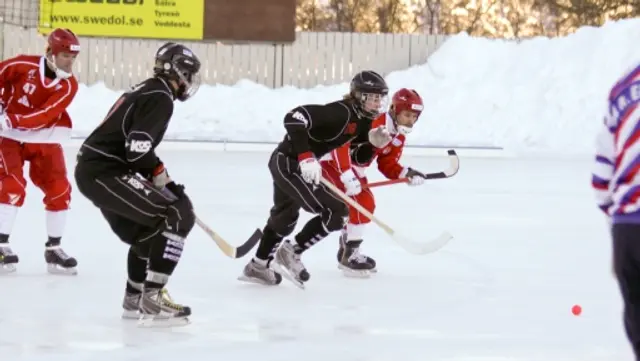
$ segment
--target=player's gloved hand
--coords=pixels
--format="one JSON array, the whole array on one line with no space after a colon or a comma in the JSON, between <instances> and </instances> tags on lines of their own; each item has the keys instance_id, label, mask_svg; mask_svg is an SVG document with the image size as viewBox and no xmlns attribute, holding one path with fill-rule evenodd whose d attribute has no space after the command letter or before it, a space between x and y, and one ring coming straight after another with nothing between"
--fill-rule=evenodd
<instances>
[{"instance_id":1,"label":"player's gloved hand","mask_svg":"<svg viewBox=\"0 0 640 361\"><path fill-rule=\"evenodd\" d=\"M179 199L187 197L187 196L184 190L185 189L184 185L178 184L173 181L170 182L165 185L165 189L167 190L177 198Z\"/></svg>"},{"instance_id":2,"label":"player's gloved hand","mask_svg":"<svg viewBox=\"0 0 640 361\"><path fill-rule=\"evenodd\" d=\"M322 168L319 162L315 158L312 154L305 153L299 156L299 165L301 174L304 181L315 185L319 184L322 172Z\"/></svg>"},{"instance_id":3,"label":"player's gloved hand","mask_svg":"<svg viewBox=\"0 0 640 361\"><path fill-rule=\"evenodd\" d=\"M409 185L412 186L422 185L423 184L425 180L421 173L409 167L408 167L404 169L400 175L400 178L405 178L405 177L409 179Z\"/></svg>"},{"instance_id":4,"label":"player's gloved hand","mask_svg":"<svg viewBox=\"0 0 640 361\"><path fill-rule=\"evenodd\" d=\"M350 169L340 175L340 179L345 187L345 194L349 196L354 196L358 194L362 191L362 186L360 180L356 176L352 169Z\"/></svg>"},{"instance_id":5,"label":"player's gloved hand","mask_svg":"<svg viewBox=\"0 0 640 361\"><path fill-rule=\"evenodd\" d=\"M161 163L154 169L152 177L152 181L154 186L158 189L163 189L168 183L172 182L172 181L166 169L162 163Z\"/></svg>"},{"instance_id":6,"label":"player's gloved hand","mask_svg":"<svg viewBox=\"0 0 640 361\"><path fill-rule=\"evenodd\" d=\"M388 129L383 126L371 129L368 133L368 137L369 141L374 147L378 148L382 148L389 144L393 138Z\"/></svg>"}]
</instances>

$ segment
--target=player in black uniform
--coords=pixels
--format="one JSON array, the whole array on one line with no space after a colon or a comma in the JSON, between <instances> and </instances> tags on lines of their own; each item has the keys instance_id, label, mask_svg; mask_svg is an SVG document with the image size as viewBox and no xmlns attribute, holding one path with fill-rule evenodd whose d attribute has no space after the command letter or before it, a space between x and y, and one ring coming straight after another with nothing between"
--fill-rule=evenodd
<instances>
[{"instance_id":1,"label":"player in black uniform","mask_svg":"<svg viewBox=\"0 0 640 361\"><path fill-rule=\"evenodd\" d=\"M194 53L184 46L174 43L165 43L156 53L153 77L142 82L120 97L109 111L103 123L96 128L84 142L78 154L75 175L77 186L81 193L98 207L114 233L124 242L131 246L128 255L128 277L123 305L125 318L141 318L144 323L160 319L170 325L186 324L191 311L189 307L175 304L166 295L164 288L180 259L185 239L194 226L195 218L190 200L184 192L184 187L172 181L162 163L155 153L155 149L162 140L171 118L175 100L184 101L194 95L199 86L200 62Z\"/></svg>"},{"instance_id":2,"label":"player in black uniform","mask_svg":"<svg viewBox=\"0 0 640 361\"><path fill-rule=\"evenodd\" d=\"M246 266L240 279L267 285L278 285L282 280L282 274L273 270L286 271L300 286L311 277L300 259L302 253L332 232L342 230L348 215L348 208L341 199L319 182L322 172L318 159L335 149L357 138L368 138L373 118L378 115L388 92L387 84L380 75L372 71L364 71L355 75L351 82L350 92L344 99L323 105L305 105L296 107L284 116L284 125L287 133L272 154L268 164L273 180L273 205L255 256ZM317 215L308 221L292 241L282 239L292 233L297 223L300 208Z\"/></svg>"}]
</instances>

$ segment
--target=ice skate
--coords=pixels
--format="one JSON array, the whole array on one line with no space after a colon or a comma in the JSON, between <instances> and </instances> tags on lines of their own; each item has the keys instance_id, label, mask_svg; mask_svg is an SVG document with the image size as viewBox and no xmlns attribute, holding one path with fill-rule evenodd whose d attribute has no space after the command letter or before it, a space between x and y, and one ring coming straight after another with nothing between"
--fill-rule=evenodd
<instances>
[{"instance_id":1,"label":"ice skate","mask_svg":"<svg viewBox=\"0 0 640 361\"><path fill-rule=\"evenodd\" d=\"M339 261L338 268L343 271L343 274L348 277L365 278L371 276L371 274L376 272L376 262L372 258L360 253L359 248L363 240L346 241L345 237L341 237L340 246L338 253L340 258Z\"/></svg>"},{"instance_id":2,"label":"ice skate","mask_svg":"<svg viewBox=\"0 0 640 361\"><path fill-rule=\"evenodd\" d=\"M263 265L256 261L253 259L244 267L242 275L237 278L241 281L271 286L280 284L282 280L282 276L278 273L273 270L266 265Z\"/></svg>"},{"instance_id":3,"label":"ice skate","mask_svg":"<svg viewBox=\"0 0 640 361\"><path fill-rule=\"evenodd\" d=\"M122 318L136 320L140 319L141 313L139 312L140 304L142 293L140 292L133 293L129 292L125 292L122 306L123 310ZM167 302L173 302L167 290L164 288L161 290L163 299Z\"/></svg>"},{"instance_id":4,"label":"ice skate","mask_svg":"<svg viewBox=\"0 0 640 361\"><path fill-rule=\"evenodd\" d=\"M136 320L140 318L139 308L140 306L141 294L140 292L134 293L126 292L124 297L122 306L123 310L122 318L125 319L136 319Z\"/></svg>"},{"instance_id":5,"label":"ice skate","mask_svg":"<svg viewBox=\"0 0 640 361\"><path fill-rule=\"evenodd\" d=\"M347 235L344 230L339 238L339 249L337 253L337 260L339 264L339 269L341 264L345 248L345 244L347 241ZM376 261L372 258L363 254L359 251L359 247L363 240L355 240L358 242L357 247L358 245L358 250L357 254L365 259L372 267L368 272L374 273L378 272L376 266L377 266Z\"/></svg>"},{"instance_id":6,"label":"ice skate","mask_svg":"<svg viewBox=\"0 0 640 361\"><path fill-rule=\"evenodd\" d=\"M139 305L139 326L144 327L163 327L184 326L190 323L188 318L191 314L190 307L178 304L173 301L165 289L147 289L142 293Z\"/></svg>"},{"instance_id":7,"label":"ice skate","mask_svg":"<svg viewBox=\"0 0 640 361\"><path fill-rule=\"evenodd\" d=\"M18 256L13 252L8 243L2 243L0 246L0 274L6 274L11 273L16 271L16 267L19 260Z\"/></svg>"},{"instance_id":8,"label":"ice skate","mask_svg":"<svg viewBox=\"0 0 640 361\"><path fill-rule=\"evenodd\" d=\"M77 261L75 258L71 257L65 253L61 246L57 245L47 246L46 245L45 254L44 254L48 272L52 274L73 275L77 275Z\"/></svg>"},{"instance_id":9,"label":"ice skate","mask_svg":"<svg viewBox=\"0 0 640 361\"><path fill-rule=\"evenodd\" d=\"M285 240L275 253L275 262L271 265L272 269L295 284L300 288L304 288L304 282L308 282L310 275L301 261L301 252L289 240Z\"/></svg>"}]
</instances>

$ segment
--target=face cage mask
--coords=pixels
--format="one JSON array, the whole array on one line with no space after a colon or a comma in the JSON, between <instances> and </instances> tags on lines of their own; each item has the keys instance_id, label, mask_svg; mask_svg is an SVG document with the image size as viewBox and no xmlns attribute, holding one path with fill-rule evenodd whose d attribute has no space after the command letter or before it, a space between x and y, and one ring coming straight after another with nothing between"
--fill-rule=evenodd
<instances>
[{"instance_id":1,"label":"face cage mask","mask_svg":"<svg viewBox=\"0 0 640 361\"><path fill-rule=\"evenodd\" d=\"M376 93L360 93L360 96L358 97L359 107L363 115L367 117L374 118L383 112L387 105L388 100L388 96L386 94ZM379 96L379 105L377 109L371 110L367 110L366 107L369 97L378 98Z\"/></svg>"},{"instance_id":2,"label":"face cage mask","mask_svg":"<svg viewBox=\"0 0 640 361\"><path fill-rule=\"evenodd\" d=\"M180 80L180 86L178 90L177 98L181 101L185 101L191 97L196 94L201 84L201 77L199 72L193 73L190 74L189 78L181 72L176 72Z\"/></svg>"}]
</instances>

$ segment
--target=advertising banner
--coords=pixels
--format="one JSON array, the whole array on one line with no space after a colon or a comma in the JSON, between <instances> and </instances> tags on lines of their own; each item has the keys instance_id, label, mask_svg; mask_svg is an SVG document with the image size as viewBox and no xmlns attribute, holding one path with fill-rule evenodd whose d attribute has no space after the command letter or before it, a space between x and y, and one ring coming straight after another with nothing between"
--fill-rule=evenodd
<instances>
[{"instance_id":1,"label":"advertising banner","mask_svg":"<svg viewBox=\"0 0 640 361\"><path fill-rule=\"evenodd\" d=\"M39 32L45 34L58 27L69 28L79 36L121 37L196 40L202 40L203 36L204 10L204 0L40 0L40 7Z\"/></svg>"},{"instance_id":2,"label":"advertising banner","mask_svg":"<svg viewBox=\"0 0 640 361\"><path fill-rule=\"evenodd\" d=\"M239 42L248 42L289 44L294 42L296 38L295 32L296 24L296 0L244 0L240 1L228 0L206 0L204 10L205 14L204 39L208 39L230 43Z\"/></svg>"}]
</instances>

